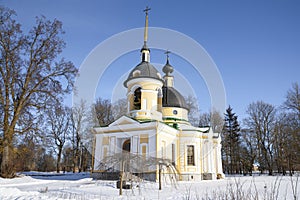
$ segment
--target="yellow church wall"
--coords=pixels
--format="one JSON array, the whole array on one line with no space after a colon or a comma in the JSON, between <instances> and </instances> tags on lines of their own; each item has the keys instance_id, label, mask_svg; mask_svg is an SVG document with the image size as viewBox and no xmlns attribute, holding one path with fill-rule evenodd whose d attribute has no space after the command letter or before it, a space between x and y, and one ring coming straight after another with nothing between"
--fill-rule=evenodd
<instances>
[{"instance_id":1,"label":"yellow church wall","mask_svg":"<svg viewBox=\"0 0 300 200\"><path fill-rule=\"evenodd\" d=\"M162 112L162 98L160 97L158 97L157 101L158 107L158 111L161 112Z\"/></svg>"},{"instance_id":2,"label":"yellow church wall","mask_svg":"<svg viewBox=\"0 0 300 200\"><path fill-rule=\"evenodd\" d=\"M146 103L145 108L147 110L153 110L151 109L157 110L157 92L142 92L141 99L142 99L142 105L143 103L144 102ZM147 101L143 101L144 99Z\"/></svg>"},{"instance_id":3,"label":"yellow church wall","mask_svg":"<svg viewBox=\"0 0 300 200\"><path fill-rule=\"evenodd\" d=\"M148 137L150 136L147 134L141 134L140 137L140 144L145 143L149 144L148 143L149 139Z\"/></svg>"},{"instance_id":4,"label":"yellow church wall","mask_svg":"<svg viewBox=\"0 0 300 200\"><path fill-rule=\"evenodd\" d=\"M201 153L202 153L200 149L202 149L201 146L202 137L201 139L201 133L194 132L188 133L181 132L179 135L180 151L179 156L180 154L178 169L181 174L186 174L185 176L187 176L188 173L196 174L200 174L202 171L202 159ZM188 165L187 162L187 146L189 145L193 145L194 147L194 159L195 165ZM186 181L186 177L185 178Z\"/></svg>"},{"instance_id":5,"label":"yellow church wall","mask_svg":"<svg viewBox=\"0 0 300 200\"><path fill-rule=\"evenodd\" d=\"M129 102L129 111L131 112L128 114L138 120L149 120L153 119L158 120L162 120L161 107L161 99L160 97L160 102L158 97L159 89L161 92L162 83L161 81L153 79L145 78L141 78L139 79L134 79L128 82L128 89L127 98ZM137 88L141 88L141 105L140 109L136 109L134 105L134 92Z\"/></svg>"},{"instance_id":6,"label":"yellow church wall","mask_svg":"<svg viewBox=\"0 0 300 200\"><path fill-rule=\"evenodd\" d=\"M155 91L158 89L156 88L161 88L163 84L161 81L153 79L145 78L142 78L138 79L134 79L128 82L128 93L132 93L134 92L133 90L139 87L143 88L141 89L144 90L151 90Z\"/></svg>"},{"instance_id":7,"label":"yellow church wall","mask_svg":"<svg viewBox=\"0 0 300 200\"><path fill-rule=\"evenodd\" d=\"M176 143L177 147L176 145L177 149L176 147L176 156L177 154L176 159L176 167L179 173L179 180L182 180L181 173L181 169L180 154L180 140L178 137Z\"/></svg>"},{"instance_id":8,"label":"yellow church wall","mask_svg":"<svg viewBox=\"0 0 300 200\"><path fill-rule=\"evenodd\" d=\"M150 90L156 90L158 86L159 87L163 87L161 86L163 85L161 81L156 80L147 78L140 78L142 79L137 79L130 81L132 82L127 82L129 83L128 88L130 89L135 86L137 85L143 89Z\"/></svg>"},{"instance_id":9,"label":"yellow church wall","mask_svg":"<svg viewBox=\"0 0 300 200\"><path fill-rule=\"evenodd\" d=\"M109 145L109 137L107 136L105 137L103 137L102 140L102 145Z\"/></svg>"},{"instance_id":10,"label":"yellow church wall","mask_svg":"<svg viewBox=\"0 0 300 200\"><path fill-rule=\"evenodd\" d=\"M147 158L146 157L147 152L146 151L147 147L146 146L142 146L142 154L143 158Z\"/></svg>"},{"instance_id":11,"label":"yellow church wall","mask_svg":"<svg viewBox=\"0 0 300 200\"><path fill-rule=\"evenodd\" d=\"M176 118L176 119L188 121L188 113L186 109L184 109L176 107L163 107L162 110L163 117L168 121L168 118ZM178 111L177 112L177 114L174 114L174 110Z\"/></svg>"},{"instance_id":12,"label":"yellow church wall","mask_svg":"<svg viewBox=\"0 0 300 200\"><path fill-rule=\"evenodd\" d=\"M127 98L129 103L129 110L133 110L134 106L133 103L133 94L129 94Z\"/></svg>"}]
</instances>

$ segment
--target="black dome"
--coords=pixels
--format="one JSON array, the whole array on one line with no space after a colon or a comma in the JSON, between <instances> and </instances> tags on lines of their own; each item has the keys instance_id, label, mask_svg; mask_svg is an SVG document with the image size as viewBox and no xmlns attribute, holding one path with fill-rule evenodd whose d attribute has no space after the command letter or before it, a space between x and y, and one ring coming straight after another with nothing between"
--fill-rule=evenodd
<instances>
[{"instance_id":1,"label":"black dome","mask_svg":"<svg viewBox=\"0 0 300 200\"><path fill-rule=\"evenodd\" d=\"M128 77L126 81L124 82L124 86L127 87L127 82L135 78L153 78L159 80L163 82L163 81L160 74L156 68L151 64L148 62L144 61L139 64L130 72Z\"/></svg>"},{"instance_id":2,"label":"black dome","mask_svg":"<svg viewBox=\"0 0 300 200\"><path fill-rule=\"evenodd\" d=\"M175 107L184 108L188 110L188 107L184 98L175 88L171 87L163 87L162 89L163 93L163 97L162 102L163 107Z\"/></svg>"}]
</instances>

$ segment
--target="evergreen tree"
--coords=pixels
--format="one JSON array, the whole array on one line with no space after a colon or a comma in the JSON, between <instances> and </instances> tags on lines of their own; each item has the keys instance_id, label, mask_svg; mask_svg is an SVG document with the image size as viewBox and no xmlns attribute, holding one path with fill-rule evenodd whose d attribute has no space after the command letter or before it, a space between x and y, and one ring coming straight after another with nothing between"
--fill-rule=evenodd
<instances>
[{"instance_id":1,"label":"evergreen tree","mask_svg":"<svg viewBox=\"0 0 300 200\"><path fill-rule=\"evenodd\" d=\"M222 143L223 141L223 158L224 168L227 173L231 174L235 173L239 173L241 172L240 165L240 157L239 153L240 139L240 133L239 135L240 127L237 118L236 114L232 112L232 108L229 106L225 114L225 125L223 131L223 138Z\"/></svg>"}]
</instances>

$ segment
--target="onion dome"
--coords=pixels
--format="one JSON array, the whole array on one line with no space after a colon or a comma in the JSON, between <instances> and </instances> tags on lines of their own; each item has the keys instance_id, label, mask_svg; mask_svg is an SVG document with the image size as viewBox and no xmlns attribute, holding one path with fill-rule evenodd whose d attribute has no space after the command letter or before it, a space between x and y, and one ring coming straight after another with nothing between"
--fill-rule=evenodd
<instances>
[{"instance_id":1,"label":"onion dome","mask_svg":"<svg viewBox=\"0 0 300 200\"><path fill-rule=\"evenodd\" d=\"M164 87L166 86L162 87L163 95L162 102L162 106L165 107L176 107L183 108L188 110L188 107L184 98L174 87Z\"/></svg>"},{"instance_id":2,"label":"onion dome","mask_svg":"<svg viewBox=\"0 0 300 200\"><path fill-rule=\"evenodd\" d=\"M165 76L170 76L170 75L174 70L174 69L169 63L169 59L167 59L167 63L165 65L162 70L163 70L163 72L167 75Z\"/></svg>"}]
</instances>

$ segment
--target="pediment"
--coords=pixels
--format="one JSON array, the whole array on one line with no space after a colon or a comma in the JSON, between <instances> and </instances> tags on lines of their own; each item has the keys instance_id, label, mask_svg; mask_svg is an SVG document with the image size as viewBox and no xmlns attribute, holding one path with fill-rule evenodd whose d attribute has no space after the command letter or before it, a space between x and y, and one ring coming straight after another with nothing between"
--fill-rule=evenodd
<instances>
[{"instance_id":1,"label":"pediment","mask_svg":"<svg viewBox=\"0 0 300 200\"><path fill-rule=\"evenodd\" d=\"M126 116L123 116L121 117L109 125L109 127L116 126L124 125L135 124L139 124L139 122L137 122L137 121L130 118Z\"/></svg>"}]
</instances>

